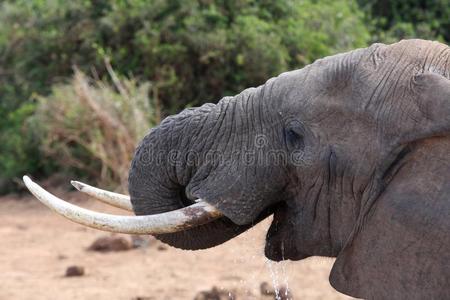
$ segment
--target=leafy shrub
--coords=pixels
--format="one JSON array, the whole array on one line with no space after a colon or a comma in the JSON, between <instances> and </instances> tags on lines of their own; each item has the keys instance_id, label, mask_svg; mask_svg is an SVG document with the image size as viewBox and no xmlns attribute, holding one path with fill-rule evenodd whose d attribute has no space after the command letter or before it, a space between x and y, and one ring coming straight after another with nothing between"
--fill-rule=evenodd
<instances>
[{"instance_id":1,"label":"leafy shrub","mask_svg":"<svg viewBox=\"0 0 450 300\"><path fill-rule=\"evenodd\" d=\"M367 19L371 24L372 40L390 43L397 41L404 38L412 38L435 39L443 41L450 42L450 0L435 0L431 1L425 0L402 0L386 1L364 0L357 0L363 9L367 12Z\"/></svg>"},{"instance_id":2,"label":"leafy shrub","mask_svg":"<svg viewBox=\"0 0 450 300\"><path fill-rule=\"evenodd\" d=\"M16 110L8 112L4 112L0 121L0 194L4 193L16 188L17 179L11 180L5 180L11 178L31 172L36 171L40 165L39 156L37 152L37 141L30 130L26 120L31 116L34 111L34 104L30 103L26 103Z\"/></svg>"},{"instance_id":3,"label":"leafy shrub","mask_svg":"<svg viewBox=\"0 0 450 300\"><path fill-rule=\"evenodd\" d=\"M112 86L104 81L96 81L89 78L76 68L72 81L68 84L55 85L50 95L46 97L39 97L36 112L32 122L41 138L41 149L45 157L53 160L65 171L77 171L93 179L100 184L111 186L119 182L123 190L126 186L129 165L137 143L157 120L157 114L148 96L151 86L148 82L139 84L133 79L119 79L109 66L108 68L113 82Z\"/></svg>"}]
</instances>

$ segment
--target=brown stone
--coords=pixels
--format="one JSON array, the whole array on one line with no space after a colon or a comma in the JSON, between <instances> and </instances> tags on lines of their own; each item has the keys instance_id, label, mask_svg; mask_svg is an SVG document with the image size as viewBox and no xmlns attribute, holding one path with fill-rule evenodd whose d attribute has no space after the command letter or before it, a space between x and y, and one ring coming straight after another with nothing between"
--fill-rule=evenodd
<instances>
[{"instance_id":1,"label":"brown stone","mask_svg":"<svg viewBox=\"0 0 450 300\"><path fill-rule=\"evenodd\" d=\"M124 237L120 236L103 236L105 237L101 237L96 240L89 246L88 250L90 251L107 252L126 251L134 248L132 242L128 239Z\"/></svg>"},{"instance_id":2,"label":"brown stone","mask_svg":"<svg viewBox=\"0 0 450 300\"><path fill-rule=\"evenodd\" d=\"M226 290L222 289L218 289L218 288L214 286L211 290L207 291L202 291L197 294L194 298L194 300L236 300L236 294L233 292Z\"/></svg>"},{"instance_id":3,"label":"brown stone","mask_svg":"<svg viewBox=\"0 0 450 300\"><path fill-rule=\"evenodd\" d=\"M283 286L279 288L278 293L278 298L276 298L276 294L274 299L277 300L292 300L294 299L291 292L287 287Z\"/></svg>"},{"instance_id":4,"label":"brown stone","mask_svg":"<svg viewBox=\"0 0 450 300\"><path fill-rule=\"evenodd\" d=\"M270 285L266 282L262 282L260 285L260 291L261 295L275 295L275 291L271 285Z\"/></svg>"},{"instance_id":5,"label":"brown stone","mask_svg":"<svg viewBox=\"0 0 450 300\"><path fill-rule=\"evenodd\" d=\"M75 265L73 266L69 266L66 270L65 276L68 277L73 277L82 276L85 274L85 270L84 267Z\"/></svg>"},{"instance_id":6,"label":"brown stone","mask_svg":"<svg viewBox=\"0 0 450 300\"><path fill-rule=\"evenodd\" d=\"M161 244L157 246L157 250L160 251L164 251L168 250L168 247L166 245L162 244Z\"/></svg>"},{"instance_id":7,"label":"brown stone","mask_svg":"<svg viewBox=\"0 0 450 300\"><path fill-rule=\"evenodd\" d=\"M276 291L270 284L266 282L262 282L260 286L260 291L261 295L266 296L273 296L273 299L278 300L293 300L293 297L291 292L287 287L283 286L282 286Z\"/></svg>"}]
</instances>

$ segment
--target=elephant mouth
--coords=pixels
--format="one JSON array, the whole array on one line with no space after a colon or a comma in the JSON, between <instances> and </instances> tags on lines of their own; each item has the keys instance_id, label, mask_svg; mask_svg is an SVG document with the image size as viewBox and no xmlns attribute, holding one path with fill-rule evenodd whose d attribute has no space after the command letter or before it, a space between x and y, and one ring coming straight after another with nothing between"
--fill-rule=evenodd
<instances>
[{"instance_id":1,"label":"elephant mouth","mask_svg":"<svg viewBox=\"0 0 450 300\"><path fill-rule=\"evenodd\" d=\"M297 261L308 257L310 256L300 252L297 248L295 238L292 233L293 228L292 222L289 221L288 208L285 202L281 202L274 207L273 220L266 236L266 242L264 251L267 258L273 261L280 262L278 261L288 260Z\"/></svg>"}]
</instances>

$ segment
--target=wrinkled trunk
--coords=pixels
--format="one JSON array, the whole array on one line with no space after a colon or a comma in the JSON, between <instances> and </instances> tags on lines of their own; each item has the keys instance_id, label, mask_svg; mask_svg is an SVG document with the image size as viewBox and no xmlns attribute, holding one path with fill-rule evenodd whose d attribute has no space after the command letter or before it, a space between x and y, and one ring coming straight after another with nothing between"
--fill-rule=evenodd
<instances>
[{"instance_id":1,"label":"wrinkled trunk","mask_svg":"<svg viewBox=\"0 0 450 300\"><path fill-rule=\"evenodd\" d=\"M138 147L133 159L129 175L129 191L135 215L148 215L175 210L193 204L194 199L190 190L186 191L186 187L195 175L196 180L208 177L211 171L221 163L223 151L229 151L224 148L223 139L229 139L232 133L230 128L223 128L231 125L230 119L236 118L236 106L240 105L230 97L224 99L217 105L209 104L193 109L188 109L177 115L167 118L147 135ZM218 245L238 235L255 224L237 225L225 216L205 225L199 226L192 229L177 233L158 235L157 238L170 245L184 249L203 249ZM270 213L265 213L258 219L262 219ZM219 152L219 157L213 156ZM221 151L216 153L217 148Z\"/></svg>"}]
</instances>

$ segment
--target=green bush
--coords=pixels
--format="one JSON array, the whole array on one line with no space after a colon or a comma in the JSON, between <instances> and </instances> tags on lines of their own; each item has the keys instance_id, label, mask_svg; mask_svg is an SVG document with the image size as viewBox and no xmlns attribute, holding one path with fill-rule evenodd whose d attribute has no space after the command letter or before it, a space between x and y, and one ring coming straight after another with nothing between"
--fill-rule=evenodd
<instances>
[{"instance_id":1,"label":"green bush","mask_svg":"<svg viewBox=\"0 0 450 300\"><path fill-rule=\"evenodd\" d=\"M88 177L103 185L124 189L126 187L129 165L137 143L157 121L158 114L149 98L150 84L144 83L138 84L135 80L121 79L109 68L113 86L104 81L92 80L76 69L72 81L67 84L55 85L48 97L39 97L35 114L31 120L32 127L41 142L40 146L44 157L57 163L59 169L68 172L82 173L77 175Z\"/></svg>"},{"instance_id":2,"label":"green bush","mask_svg":"<svg viewBox=\"0 0 450 300\"><path fill-rule=\"evenodd\" d=\"M17 181L16 177L31 172L35 172L40 165L39 156L37 152L38 142L33 136L29 126L27 126L27 118L31 116L34 110L34 104L24 104L19 109L9 112L0 112L2 116L0 120L0 194L16 188Z\"/></svg>"},{"instance_id":3,"label":"green bush","mask_svg":"<svg viewBox=\"0 0 450 300\"><path fill-rule=\"evenodd\" d=\"M391 1L361 0L357 0L363 9L367 12L367 21L371 23L372 40L390 43L406 38L414 38L433 39L450 42L450 0L395 0Z\"/></svg>"}]
</instances>

